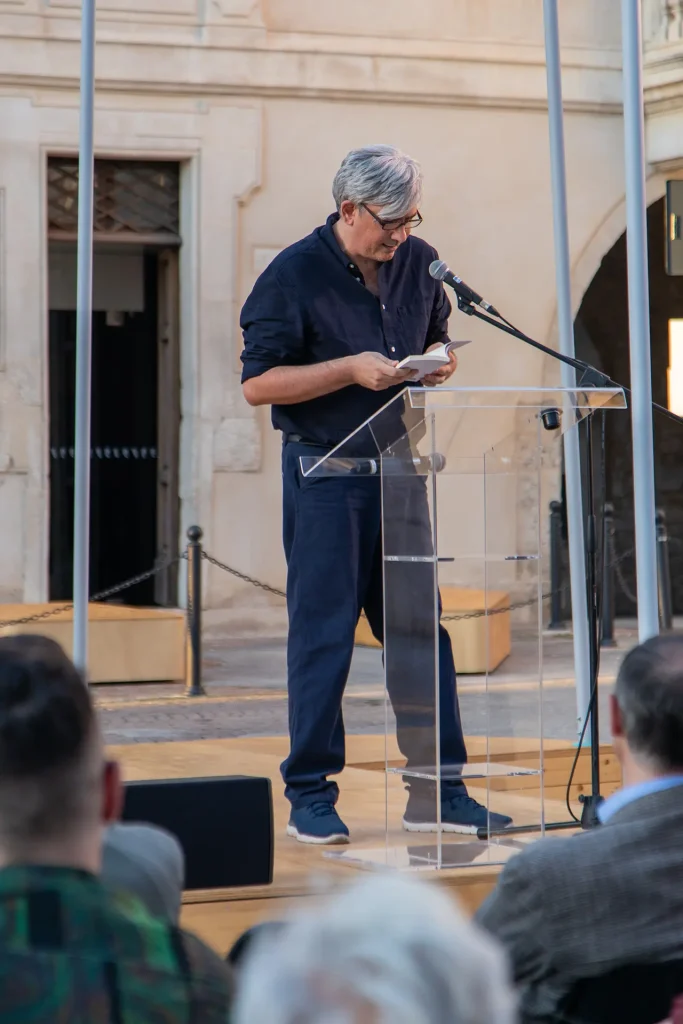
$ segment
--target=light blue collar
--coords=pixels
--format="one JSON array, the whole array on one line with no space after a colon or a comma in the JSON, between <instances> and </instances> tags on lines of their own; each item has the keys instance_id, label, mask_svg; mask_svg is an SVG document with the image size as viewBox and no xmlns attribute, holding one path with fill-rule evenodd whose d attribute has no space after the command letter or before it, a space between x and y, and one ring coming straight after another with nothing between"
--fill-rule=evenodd
<instances>
[{"instance_id":1,"label":"light blue collar","mask_svg":"<svg viewBox=\"0 0 683 1024\"><path fill-rule=\"evenodd\" d=\"M599 807L597 813L600 820L603 824L610 820L614 814L634 801L649 795L683 785L683 775L672 775L660 777L620 789L603 802Z\"/></svg>"}]
</instances>

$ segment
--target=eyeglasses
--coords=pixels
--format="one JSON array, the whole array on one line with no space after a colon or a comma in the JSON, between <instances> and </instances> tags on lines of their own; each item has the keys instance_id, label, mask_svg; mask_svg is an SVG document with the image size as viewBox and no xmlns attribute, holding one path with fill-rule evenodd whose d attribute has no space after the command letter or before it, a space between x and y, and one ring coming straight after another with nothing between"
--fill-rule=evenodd
<instances>
[{"instance_id":1,"label":"eyeglasses","mask_svg":"<svg viewBox=\"0 0 683 1024\"><path fill-rule=\"evenodd\" d=\"M418 211L411 217L395 220L385 220L381 219L363 202L361 206L365 209L384 231L392 231L404 227L409 231L419 227L422 223L423 219Z\"/></svg>"}]
</instances>

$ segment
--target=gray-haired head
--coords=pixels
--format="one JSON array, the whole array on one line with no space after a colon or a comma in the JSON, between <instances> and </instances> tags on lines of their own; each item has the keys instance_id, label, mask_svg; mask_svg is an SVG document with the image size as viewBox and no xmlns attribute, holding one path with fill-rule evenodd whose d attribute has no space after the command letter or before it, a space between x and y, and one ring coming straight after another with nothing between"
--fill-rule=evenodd
<instances>
[{"instance_id":1,"label":"gray-haired head","mask_svg":"<svg viewBox=\"0 0 683 1024\"><path fill-rule=\"evenodd\" d=\"M373 145L354 150L347 154L335 176L332 187L333 195L338 211L344 201L349 200L357 206L364 204L380 206L379 215L386 220L403 217L411 210L419 205L422 194L422 172L417 162L396 148L388 145Z\"/></svg>"},{"instance_id":2,"label":"gray-haired head","mask_svg":"<svg viewBox=\"0 0 683 1024\"><path fill-rule=\"evenodd\" d=\"M683 636L670 634L654 637L633 648L625 657L618 672L615 688L615 697L621 713L623 734L632 754L645 761L657 771L662 773L679 772L683 769Z\"/></svg>"},{"instance_id":3,"label":"gray-haired head","mask_svg":"<svg viewBox=\"0 0 683 1024\"><path fill-rule=\"evenodd\" d=\"M267 1021L272 1024L444 1024L513 1024L515 1002L502 953L496 943L463 917L442 889L398 875L360 880L321 907L293 919L279 934L264 937L247 958L238 985L234 1024Z\"/></svg>"}]
</instances>

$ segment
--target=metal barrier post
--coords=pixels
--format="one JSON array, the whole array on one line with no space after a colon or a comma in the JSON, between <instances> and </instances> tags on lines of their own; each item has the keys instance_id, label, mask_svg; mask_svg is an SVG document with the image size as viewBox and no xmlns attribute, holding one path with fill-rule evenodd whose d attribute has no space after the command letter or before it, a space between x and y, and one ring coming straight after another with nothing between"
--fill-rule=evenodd
<instances>
[{"instance_id":1,"label":"metal barrier post","mask_svg":"<svg viewBox=\"0 0 683 1024\"><path fill-rule=\"evenodd\" d=\"M616 647L616 642L614 636L615 603L614 568L614 546L613 542L614 528L614 506L610 503L605 503L603 513L603 562L601 632L601 647Z\"/></svg>"},{"instance_id":2,"label":"metal barrier post","mask_svg":"<svg viewBox=\"0 0 683 1024\"><path fill-rule=\"evenodd\" d=\"M550 621L547 626L548 630L564 630L566 626L563 619L562 604L562 555L563 551L562 538L562 503L556 500L550 502L550 586L551 590L550 601Z\"/></svg>"},{"instance_id":3,"label":"metal barrier post","mask_svg":"<svg viewBox=\"0 0 683 1024\"><path fill-rule=\"evenodd\" d=\"M669 553L669 541L665 514L662 509L657 509L655 515L657 551L659 622L661 630L670 631L673 627L672 592Z\"/></svg>"},{"instance_id":4,"label":"metal barrier post","mask_svg":"<svg viewBox=\"0 0 683 1024\"><path fill-rule=\"evenodd\" d=\"M205 692L202 685L201 676L202 657L201 652L201 602L202 598L201 569L203 555L201 541L203 530L197 525L190 527L187 532L188 541L187 600L187 609L190 647L189 656L189 683L186 696L203 696Z\"/></svg>"}]
</instances>

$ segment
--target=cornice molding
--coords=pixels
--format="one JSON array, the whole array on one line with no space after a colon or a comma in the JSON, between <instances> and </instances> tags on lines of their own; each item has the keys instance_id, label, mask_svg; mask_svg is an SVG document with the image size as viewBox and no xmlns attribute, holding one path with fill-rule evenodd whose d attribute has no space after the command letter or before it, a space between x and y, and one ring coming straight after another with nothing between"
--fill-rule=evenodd
<instances>
[{"instance_id":1,"label":"cornice molding","mask_svg":"<svg viewBox=\"0 0 683 1024\"><path fill-rule=\"evenodd\" d=\"M497 96L480 96L455 93L418 93L401 90L358 90L333 87L321 87L224 83L203 84L175 82L154 82L130 79L97 79L95 93L122 96L134 95L205 99L224 97L251 99L283 98L288 99L320 99L333 102L374 103L469 109L490 109L547 112L547 101L540 98ZM78 102L79 79L71 77L50 77L35 75L13 75L0 73L0 90L6 94L32 92L41 94L40 105L49 105L47 92L72 93L75 107ZM564 104L565 112L609 116L620 116L623 108L619 103L584 100L566 100Z\"/></svg>"},{"instance_id":2,"label":"cornice molding","mask_svg":"<svg viewBox=\"0 0 683 1024\"><path fill-rule=\"evenodd\" d=\"M208 99L218 97L323 99L340 102L372 103L546 112L545 68L540 67L498 68L493 73L490 66L473 63L369 56L286 53L239 47L228 50L172 46L156 47L99 43L96 64L98 93ZM43 104L46 91L74 94L78 93L78 44L62 39L47 46L24 40L20 43L0 39L0 88L6 93L40 92ZM574 72L566 74L564 104L566 112L614 116L622 112L613 74Z\"/></svg>"},{"instance_id":3,"label":"cornice molding","mask_svg":"<svg viewBox=\"0 0 683 1024\"><path fill-rule=\"evenodd\" d=\"M680 80L662 85L645 85L644 92L645 110L647 117L683 109L683 76Z\"/></svg>"},{"instance_id":4,"label":"cornice molding","mask_svg":"<svg viewBox=\"0 0 683 1024\"><path fill-rule=\"evenodd\" d=\"M546 75L542 48L524 45L390 39L378 40L327 35L268 33L251 27L225 28L208 27L198 35L192 27L168 24L158 30L120 22L116 31L111 23L99 25L96 64L98 92L198 97L302 98L307 99L512 110L547 110ZM60 18L50 39L30 28L28 17L22 34L8 32L6 18L0 32L0 87L7 91L46 90L70 92L78 88L79 42L73 19ZM616 53L573 49L567 53L563 80L566 111L614 116L621 111L621 76Z\"/></svg>"}]
</instances>

